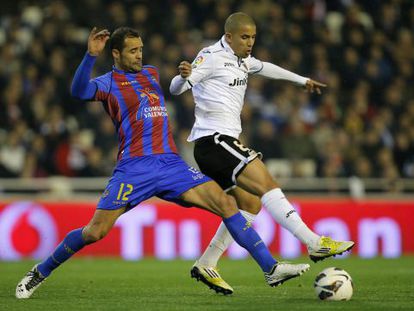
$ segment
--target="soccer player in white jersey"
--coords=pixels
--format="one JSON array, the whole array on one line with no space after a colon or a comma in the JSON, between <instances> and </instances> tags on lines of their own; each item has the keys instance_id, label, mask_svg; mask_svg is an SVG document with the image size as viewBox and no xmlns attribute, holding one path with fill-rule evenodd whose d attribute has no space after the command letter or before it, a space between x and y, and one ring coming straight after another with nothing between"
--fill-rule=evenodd
<instances>
[{"instance_id":1,"label":"soccer player in white jersey","mask_svg":"<svg viewBox=\"0 0 414 311\"><path fill-rule=\"evenodd\" d=\"M320 236L308 228L283 193L279 185L271 176L261 159L262 155L244 145L237 139L242 130L240 116L243 105L249 75L254 74L277 80L287 80L303 86L310 92L321 94L321 88L326 87L325 84L301 76L270 63L261 61L251 56L256 34L256 25L252 18L244 13L238 12L229 16L225 23L225 33L217 43L201 50L193 62L182 61L179 66L179 74L171 81L170 92L176 96L191 88L195 103L195 121L188 141L195 141L194 156L201 171L219 183L221 187L234 197L247 220L252 222L263 205L270 213L277 223L288 230L302 242L306 244L310 258L315 262L350 250L355 244L351 241L335 241L328 237ZM222 223L202 256L192 267L191 276L201 281L217 292L231 294L234 289L221 278L216 268L218 260L233 240L223 223Z\"/></svg>"}]
</instances>

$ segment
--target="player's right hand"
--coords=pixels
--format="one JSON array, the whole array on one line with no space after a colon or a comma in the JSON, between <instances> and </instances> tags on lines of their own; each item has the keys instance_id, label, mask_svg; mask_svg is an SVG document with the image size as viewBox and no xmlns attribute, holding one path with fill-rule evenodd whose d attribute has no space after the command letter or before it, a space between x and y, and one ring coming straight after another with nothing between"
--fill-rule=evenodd
<instances>
[{"instance_id":1,"label":"player's right hand","mask_svg":"<svg viewBox=\"0 0 414 311\"><path fill-rule=\"evenodd\" d=\"M178 65L179 72L182 78L186 79L187 78L191 75L192 69L192 68L191 64L187 61L183 61Z\"/></svg>"},{"instance_id":2,"label":"player's right hand","mask_svg":"<svg viewBox=\"0 0 414 311\"><path fill-rule=\"evenodd\" d=\"M326 84L310 79L308 79L305 86L306 90L311 93L318 92L316 93L320 95L322 92L322 88L326 88L327 86Z\"/></svg>"},{"instance_id":3,"label":"player's right hand","mask_svg":"<svg viewBox=\"0 0 414 311\"><path fill-rule=\"evenodd\" d=\"M91 32L88 38L88 53L93 56L98 56L103 50L105 46L106 42L109 38L110 36L110 32L106 29L104 29L100 31L98 31L96 27L94 27Z\"/></svg>"}]
</instances>

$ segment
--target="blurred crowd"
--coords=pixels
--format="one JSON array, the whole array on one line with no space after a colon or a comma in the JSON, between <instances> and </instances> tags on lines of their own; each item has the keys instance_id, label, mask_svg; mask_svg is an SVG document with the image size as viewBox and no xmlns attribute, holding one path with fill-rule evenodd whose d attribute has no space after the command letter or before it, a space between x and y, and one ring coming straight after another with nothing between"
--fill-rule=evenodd
<instances>
[{"instance_id":1,"label":"blurred crowd","mask_svg":"<svg viewBox=\"0 0 414 311\"><path fill-rule=\"evenodd\" d=\"M328 84L322 96L306 93L299 87L286 82L263 79L258 76L250 76L242 117L244 130L241 139L247 145L264 154L264 160L285 158L285 165L291 165L290 176L347 177L382 177L393 179L414 177L414 2L410 0L341 0L273 0L242 1L234 0L150 1L124 0L39 1L16 1L5 6L0 17L0 177L39 177L56 175L73 176L108 176L116 160L117 142L112 123L99 102L84 103L70 97L70 86L72 77L86 50L86 40L92 27L113 29L126 25L138 29L144 41L144 63L158 66L177 144L181 153L192 164L192 145L185 142L194 119L192 94L188 92L178 97L169 94L168 87L181 60L192 61L200 49L215 42L222 36L224 21L231 12L242 11L252 16L257 24L257 38L253 53L256 58L274 63L289 70ZM99 75L111 69L112 59L109 51L100 56L94 69L94 75Z\"/></svg>"}]
</instances>

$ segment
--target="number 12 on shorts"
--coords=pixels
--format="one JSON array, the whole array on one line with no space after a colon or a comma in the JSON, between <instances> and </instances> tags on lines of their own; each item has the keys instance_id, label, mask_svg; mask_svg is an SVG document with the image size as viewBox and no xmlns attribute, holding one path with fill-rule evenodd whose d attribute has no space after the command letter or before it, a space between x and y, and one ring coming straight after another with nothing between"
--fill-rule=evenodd
<instances>
[{"instance_id":1,"label":"number 12 on shorts","mask_svg":"<svg viewBox=\"0 0 414 311\"><path fill-rule=\"evenodd\" d=\"M128 201L128 196L133 190L133 185L129 184L121 183L120 186L117 197L117 200Z\"/></svg>"}]
</instances>

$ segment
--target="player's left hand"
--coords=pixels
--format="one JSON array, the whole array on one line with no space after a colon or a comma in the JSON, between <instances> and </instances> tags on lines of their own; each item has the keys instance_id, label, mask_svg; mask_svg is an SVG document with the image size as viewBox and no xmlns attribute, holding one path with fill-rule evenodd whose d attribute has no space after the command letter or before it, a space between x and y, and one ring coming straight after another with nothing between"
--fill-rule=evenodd
<instances>
[{"instance_id":1,"label":"player's left hand","mask_svg":"<svg viewBox=\"0 0 414 311\"><path fill-rule=\"evenodd\" d=\"M305 87L308 92L313 93L316 91L317 94L321 94L322 93L321 88L323 88L327 87L327 85L317 81L310 79L308 79L306 83Z\"/></svg>"},{"instance_id":2,"label":"player's left hand","mask_svg":"<svg viewBox=\"0 0 414 311\"><path fill-rule=\"evenodd\" d=\"M179 72L182 78L186 79L187 78L191 75L192 69L192 68L191 64L187 61L183 61L178 65Z\"/></svg>"},{"instance_id":3,"label":"player's left hand","mask_svg":"<svg viewBox=\"0 0 414 311\"><path fill-rule=\"evenodd\" d=\"M90 55L94 56L98 56L103 50L107 41L109 40L110 36L110 32L106 29L104 29L100 31L98 31L97 27L94 27L90 33L90 34L88 38L88 51Z\"/></svg>"}]
</instances>

